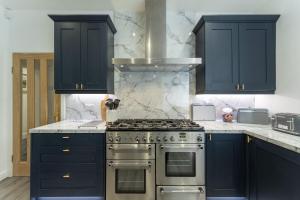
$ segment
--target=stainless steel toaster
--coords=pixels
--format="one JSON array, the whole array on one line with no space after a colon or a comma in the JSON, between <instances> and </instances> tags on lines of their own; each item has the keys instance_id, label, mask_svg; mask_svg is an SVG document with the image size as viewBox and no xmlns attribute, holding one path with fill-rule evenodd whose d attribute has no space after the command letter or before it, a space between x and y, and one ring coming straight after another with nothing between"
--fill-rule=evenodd
<instances>
[{"instance_id":1,"label":"stainless steel toaster","mask_svg":"<svg viewBox=\"0 0 300 200\"><path fill-rule=\"evenodd\" d=\"M300 116L299 114L289 113L279 113L272 116L272 127L273 129L295 135L299 135L300 137Z\"/></svg>"},{"instance_id":2,"label":"stainless steel toaster","mask_svg":"<svg viewBox=\"0 0 300 200\"><path fill-rule=\"evenodd\" d=\"M266 125L270 123L269 114L268 109L262 109L244 108L239 108L237 114L237 121L238 123L255 124L259 124Z\"/></svg>"}]
</instances>

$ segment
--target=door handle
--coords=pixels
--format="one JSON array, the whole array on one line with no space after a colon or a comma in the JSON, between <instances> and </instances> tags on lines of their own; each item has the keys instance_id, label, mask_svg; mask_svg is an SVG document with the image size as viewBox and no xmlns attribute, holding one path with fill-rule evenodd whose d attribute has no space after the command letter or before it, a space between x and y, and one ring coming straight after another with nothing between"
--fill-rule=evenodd
<instances>
[{"instance_id":1,"label":"door handle","mask_svg":"<svg viewBox=\"0 0 300 200\"><path fill-rule=\"evenodd\" d=\"M245 84L242 84L242 89L244 92L245 88Z\"/></svg>"},{"instance_id":2,"label":"door handle","mask_svg":"<svg viewBox=\"0 0 300 200\"><path fill-rule=\"evenodd\" d=\"M199 188L198 190L165 190L162 188L161 187L160 191L162 194L173 193L204 193L204 192L203 188Z\"/></svg>"},{"instance_id":3,"label":"door handle","mask_svg":"<svg viewBox=\"0 0 300 200\"><path fill-rule=\"evenodd\" d=\"M61 151L66 152L70 152L70 149L64 149Z\"/></svg>"},{"instance_id":4,"label":"door handle","mask_svg":"<svg viewBox=\"0 0 300 200\"><path fill-rule=\"evenodd\" d=\"M69 173L66 174L61 177L64 179L70 179L71 177Z\"/></svg>"},{"instance_id":5,"label":"door handle","mask_svg":"<svg viewBox=\"0 0 300 200\"><path fill-rule=\"evenodd\" d=\"M140 168L144 169L151 168L152 164L152 162L150 161L147 163L128 163L124 162L124 163L119 162L121 163L115 162L109 162L108 165L109 167L118 168Z\"/></svg>"},{"instance_id":6,"label":"door handle","mask_svg":"<svg viewBox=\"0 0 300 200\"><path fill-rule=\"evenodd\" d=\"M140 151L144 152L145 150L145 152L153 150L152 149L152 145L149 145L145 147L141 148L140 147L134 148L134 145L131 145L126 148L125 147L121 148L119 147L115 147L112 145L111 144L108 148L109 150L114 151L119 151L117 152L126 151L137 151L141 152Z\"/></svg>"},{"instance_id":7,"label":"door handle","mask_svg":"<svg viewBox=\"0 0 300 200\"><path fill-rule=\"evenodd\" d=\"M175 146L171 146L165 145L167 146L161 145L160 148L161 150L166 149L203 149L203 145L194 145L190 146L182 145Z\"/></svg>"}]
</instances>

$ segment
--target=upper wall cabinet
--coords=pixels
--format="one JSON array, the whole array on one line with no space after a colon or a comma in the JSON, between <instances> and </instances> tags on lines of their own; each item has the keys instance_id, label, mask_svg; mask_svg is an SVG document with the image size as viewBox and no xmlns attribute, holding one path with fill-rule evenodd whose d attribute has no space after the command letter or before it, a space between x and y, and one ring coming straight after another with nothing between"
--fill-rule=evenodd
<instances>
[{"instance_id":1,"label":"upper wall cabinet","mask_svg":"<svg viewBox=\"0 0 300 200\"><path fill-rule=\"evenodd\" d=\"M195 27L193 31L196 35L196 56L203 58L203 64L196 69L196 94L202 94L206 93L211 94L271 94L275 92L276 86L276 22L280 16L276 15L216 15L214 16L203 16Z\"/></svg>"},{"instance_id":2,"label":"upper wall cabinet","mask_svg":"<svg viewBox=\"0 0 300 200\"><path fill-rule=\"evenodd\" d=\"M50 15L50 18L54 20L55 24L54 29L54 46L55 68L55 89L56 93L91 93L114 94L114 68L112 63L112 59L114 56L114 34L116 30L109 16L107 15Z\"/></svg>"}]
</instances>

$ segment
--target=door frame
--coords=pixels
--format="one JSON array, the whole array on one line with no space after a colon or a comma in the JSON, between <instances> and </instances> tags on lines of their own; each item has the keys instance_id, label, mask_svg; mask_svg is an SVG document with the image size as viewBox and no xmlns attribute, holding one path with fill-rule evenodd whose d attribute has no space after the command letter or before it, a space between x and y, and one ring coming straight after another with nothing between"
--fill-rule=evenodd
<instances>
[{"instance_id":1,"label":"door frame","mask_svg":"<svg viewBox=\"0 0 300 200\"><path fill-rule=\"evenodd\" d=\"M12 70L13 74L13 155L12 159L13 165L13 176L30 176L30 136L29 129L34 128L35 126L35 80L34 73L35 75L34 63L35 59L40 61L40 93L41 97L40 102L40 125L45 125L48 121L48 78L47 61L54 59L54 53L13 53L13 66ZM21 161L21 139L20 134L22 134L22 70L20 61L23 59L27 61L27 110L31 112L27 112L27 142L26 146L27 150L27 155L26 161ZM55 108L55 121L60 121L60 95L55 95L56 106Z\"/></svg>"}]
</instances>

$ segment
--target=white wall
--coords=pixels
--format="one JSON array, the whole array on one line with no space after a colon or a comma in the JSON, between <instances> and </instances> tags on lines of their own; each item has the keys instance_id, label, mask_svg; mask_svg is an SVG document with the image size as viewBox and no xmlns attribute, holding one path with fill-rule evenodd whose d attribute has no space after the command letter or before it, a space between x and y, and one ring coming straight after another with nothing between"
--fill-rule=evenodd
<instances>
[{"instance_id":1,"label":"white wall","mask_svg":"<svg viewBox=\"0 0 300 200\"><path fill-rule=\"evenodd\" d=\"M6 177L11 175L12 167L11 163L12 147L11 143L12 129L11 121L12 117L12 83L11 69L10 50L9 40L10 36L10 30L9 32L10 27L8 18L7 13L4 8L0 4L0 23L1 27L0 32L0 72L1 70L0 77L0 115L0 180Z\"/></svg>"},{"instance_id":2,"label":"white wall","mask_svg":"<svg viewBox=\"0 0 300 200\"><path fill-rule=\"evenodd\" d=\"M293 112L300 113L300 44L300 22L299 24L300 16L300 0L290 0L286 1L278 0L274 0L262 8L261 13L279 13L281 16L277 24L277 87L276 95L258 95L256 98L256 107L267 107L273 112Z\"/></svg>"},{"instance_id":3,"label":"white wall","mask_svg":"<svg viewBox=\"0 0 300 200\"><path fill-rule=\"evenodd\" d=\"M47 16L50 14L108 14L112 15L112 12L108 11L66 11L60 10L56 11L46 10L15 10L10 12L12 17L11 22L12 44L12 52L54 52L54 22Z\"/></svg>"}]
</instances>

